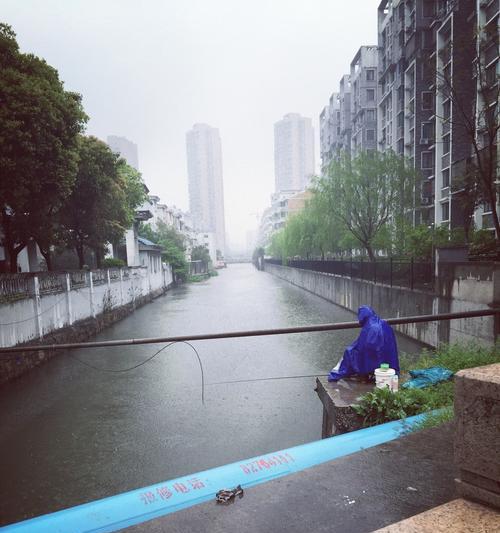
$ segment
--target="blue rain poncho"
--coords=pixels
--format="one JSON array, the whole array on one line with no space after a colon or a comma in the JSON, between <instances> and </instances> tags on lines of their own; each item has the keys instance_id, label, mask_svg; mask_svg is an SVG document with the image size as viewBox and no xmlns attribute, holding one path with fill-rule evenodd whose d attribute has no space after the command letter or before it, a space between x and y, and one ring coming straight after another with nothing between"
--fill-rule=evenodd
<instances>
[{"instance_id":1,"label":"blue rain poncho","mask_svg":"<svg viewBox=\"0 0 500 533\"><path fill-rule=\"evenodd\" d=\"M335 368L329 373L328 380L335 381L354 375L367 376L373 373L383 363L387 363L399 374L399 365L397 344L393 330L387 322L379 318L370 306L361 306L358 311L358 320L362 327L361 332L357 340L346 348L339 369Z\"/></svg>"},{"instance_id":2,"label":"blue rain poncho","mask_svg":"<svg viewBox=\"0 0 500 533\"><path fill-rule=\"evenodd\" d=\"M432 367L424 369L410 370L409 373L412 379L406 382L402 386L402 388L423 388L447 381L453 377L453 372L443 367Z\"/></svg>"}]
</instances>

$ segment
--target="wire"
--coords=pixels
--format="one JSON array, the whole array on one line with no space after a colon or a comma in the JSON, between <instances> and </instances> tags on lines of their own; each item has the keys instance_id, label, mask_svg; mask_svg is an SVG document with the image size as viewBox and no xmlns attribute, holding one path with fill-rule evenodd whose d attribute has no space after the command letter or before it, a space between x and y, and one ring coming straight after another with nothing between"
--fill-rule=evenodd
<instances>
[{"instance_id":1,"label":"wire","mask_svg":"<svg viewBox=\"0 0 500 533\"><path fill-rule=\"evenodd\" d=\"M143 361L133 366L121 369L108 369L100 367L95 366L82 360L76 356L70 353L68 353L69 356L83 365L100 372L109 373L121 373L128 372L132 370L136 369L144 365L149 362L162 352L165 349L176 343L172 342L164 346L152 355Z\"/></svg>"},{"instance_id":2,"label":"wire","mask_svg":"<svg viewBox=\"0 0 500 533\"><path fill-rule=\"evenodd\" d=\"M39 317L45 313L51 310L59 304L66 297L65 293L63 296L56 301L53 305L42 311L40 313L26 319L21 320L7 323L0 323L0 326L6 326L13 325L30 321L35 319Z\"/></svg>"},{"instance_id":3,"label":"wire","mask_svg":"<svg viewBox=\"0 0 500 533\"><path fill-rule=\"evenodd\" d=\"M197 358L199 364L201 376L201 395L202 405L205 405L205 381L204 370L200 355L194 346L190 343L186 341L182 341L178 342L172 342L165 345L143 361L133 366L121 369L108 369L95 366L82 360L76 356L68 352L69 356L81 364L99 372L108 373L125 373L136 369L144 365L152 360L164 350L175 344L186 344L193 350Z\"/></svg>"}]
</instances>

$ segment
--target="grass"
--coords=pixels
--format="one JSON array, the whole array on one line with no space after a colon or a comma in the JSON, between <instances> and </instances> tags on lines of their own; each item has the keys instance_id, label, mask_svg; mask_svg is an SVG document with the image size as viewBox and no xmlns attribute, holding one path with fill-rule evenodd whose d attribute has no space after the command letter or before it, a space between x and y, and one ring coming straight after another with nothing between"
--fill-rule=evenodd
<instances>
[{"instance_id":1,"label":"grass","mask_svg":"<svg viewBox=\"0 0 500 533\"><path fill-rule=\"evenodd\" d=\"M389 421L435 410L442 409L439 413L429 413L422 422L415 426L416 430L436 426L453 419L454 381L449 381L421 389L401 389L396 393L381 389L377 389L362 396L356 409L359 415L363 417L365 427ZM408 371L412 369L422 369L434 366L441 366L447 368L455 373L459 370L496 363L500 363L500 345L485 347L474 344L454 344L452 345L441 345L436 351L426 350L416 359L403 354L400 358L401 374L401 384L409 378Z\"/></svg>"}]
</instances>

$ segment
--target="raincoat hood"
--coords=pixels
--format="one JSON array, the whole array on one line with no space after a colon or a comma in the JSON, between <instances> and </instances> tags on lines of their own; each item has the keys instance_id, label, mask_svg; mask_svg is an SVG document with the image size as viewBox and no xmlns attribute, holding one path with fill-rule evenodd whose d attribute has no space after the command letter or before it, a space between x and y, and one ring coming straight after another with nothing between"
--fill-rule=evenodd
<instances>
[{"instance_id":1,"label":"raincoat hood","mask_svg":"<svg viewBox=\"0 0 500 533\"><path fill-rule=\"evenodd\" d=\"M373 309L369 306L361 306L358 310L358 320L361 325L364 325L368 319L373 318L378 318L378 317Z\"/></svg>"}]
</instances>

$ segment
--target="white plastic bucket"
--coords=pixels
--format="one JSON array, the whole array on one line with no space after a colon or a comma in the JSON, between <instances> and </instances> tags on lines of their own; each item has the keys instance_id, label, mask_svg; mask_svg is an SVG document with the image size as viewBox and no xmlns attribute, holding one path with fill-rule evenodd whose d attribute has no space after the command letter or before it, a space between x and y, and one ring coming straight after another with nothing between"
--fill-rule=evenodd
<instances>
[{"instance_id":1,"label":"white plastic bucket","mask_svg":"<svg viewBox=\"0 0 500 533\"><path fill-rule=\"evenodd\" d=\"M392 390L393 386L392 385L393 379L396 373L394 369L390 368L378 368L374 371L376 382L376 388L388 388Z\"/></svg>"}]
</instances>

